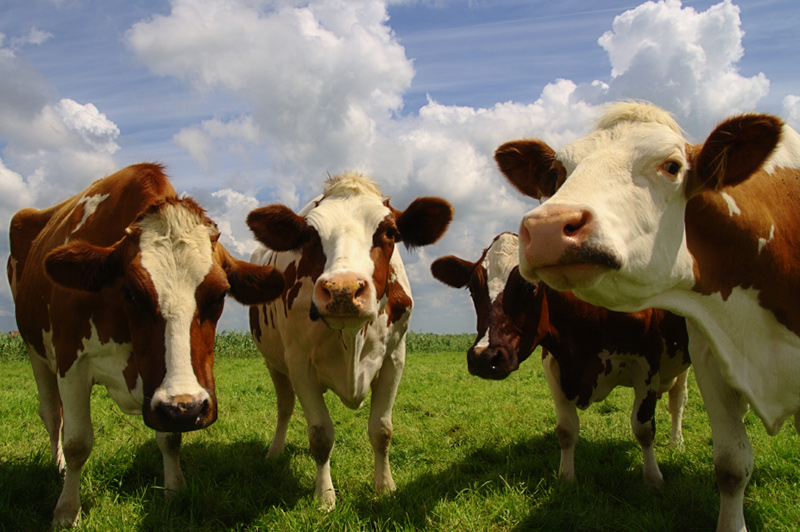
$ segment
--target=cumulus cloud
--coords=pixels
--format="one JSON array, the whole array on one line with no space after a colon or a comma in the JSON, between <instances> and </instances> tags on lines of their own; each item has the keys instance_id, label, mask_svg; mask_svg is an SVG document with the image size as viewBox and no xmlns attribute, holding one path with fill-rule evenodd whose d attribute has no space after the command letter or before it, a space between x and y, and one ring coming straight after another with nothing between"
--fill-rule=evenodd
<instances>
[{"instance_id":1,"label":"cumulus cloud","mask_svg":"<svg viewBox=\"0 0 800 532\"><path fill-rule=\"evenodd\" d=\"M649 1L615 18L611 29L597 41L607 52L612 64L612 78L604 95L606 99L634 98L649 100L668 109L676 115L684 129L696 135L704 135L723 118L736 113L752 109L769 91L769 82L763 72L749 78L740 75L736 65L743 55L740 9L726 0L700 13L689 7L683 7L679 0L665 0L658 2Z\"/></svg>"}]
</instances>

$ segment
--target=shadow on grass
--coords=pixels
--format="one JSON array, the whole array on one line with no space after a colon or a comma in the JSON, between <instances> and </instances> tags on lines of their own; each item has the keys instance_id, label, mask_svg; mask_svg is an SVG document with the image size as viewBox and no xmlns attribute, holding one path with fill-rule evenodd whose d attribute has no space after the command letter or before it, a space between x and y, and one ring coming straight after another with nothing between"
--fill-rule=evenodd
<instances>
[{"instance_id":1,"label":"shadow on grass","mask_svg":"<svg viewBox=\"0 0 800 532\"><path fill-rule=\"evenodd\" d=\"M558 480L557 473L560 452L555 436L546 435L505 446L487 445L468 454L464 459L437 473L423 473L398 489L394 496L375 499L366 497L356 503L358 514L383 522L393 521L414 529L441 528L442 515L436 506L449 501L471 498L481 516L495 516L497 529L510 529L516 532L539 531L702 531L715 529L719 502L713 472L682 468L681 459L659 462L666 481L660 488L646 487L643 482L640 449L634 441L607 440L599 441L580 440L576 450L576 481L571 483ZM751 530L764 530L756 508L747 508L745 516ZM523 494L515 498L508 494L512 489ZM480 507L495 502L502 507ZM464 528L474 529L474 525L464 522Z\"/></svg>"},{"instance_id":2,"label":"shadow on grass","mask_svg":"<svg viewBox=\"0 0 800 532\"><path fill-rule=\"evenodd\" d=\"M307 490L290 469L290 462L296 454L304 451L288 445L284 456L276 460L266 461L266 448L263 440L240 441L223 444L202 442L185 444L181 449L182 466L187 486L171 500L164 499L162 458L154 439L134 449L134 459L122 466L96 461L92 464L91 486L87 487L86 478L82 479L82 522L86 523L87 518L98 504L97 493L102 491L102 497L123 502L130 500L141 512L141 530L226 530L246 526L273 506L290 510ZM62 480L48 454L40 453L29 458L0 462L0 532L50 530L52 515L62 487Z\"/></svg>"}]
</instances>

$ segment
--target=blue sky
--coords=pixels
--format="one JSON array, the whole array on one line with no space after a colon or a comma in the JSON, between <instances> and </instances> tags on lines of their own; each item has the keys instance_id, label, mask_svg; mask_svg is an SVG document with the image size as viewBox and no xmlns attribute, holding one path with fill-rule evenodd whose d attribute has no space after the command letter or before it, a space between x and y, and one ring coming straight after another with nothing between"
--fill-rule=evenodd
<instances>
[{"instance_id":1,"label":"blue sky","mask_svg":"<svg viewBox=\"0 0 800 532\"><path fill-rule=\"evenodd\" d=\"M650 99L674 113L693 141L701 142L715 124L732 113L754 110L779 114L797 129L800 124L800 6L795 0L660 2L517 1L227 0L122 1L118 0L0 0L0 223L4 228L15 211L26 206L45 207L80 191L92 181L134 162L157 161L166 164L176 188L193 195L222 227L225 246L246 259L255 245L243 221L248 210L277 201L298 209L318 193L326 174L358 169L377 180L399 209L419 195L439 195L454 203L457 217L439 244L404 255L416 301L412 331L472 332L475 320L467 293L443 287L430 276L429 264L440 255L455 254L475 261L497 232L516 229L520 216L533 205L506 186L490 158L497 145L519 137L540 137L557 147L585 134L603 104L621 98ZM10 292L5 284L0 289L0 330L15 330ZM227 304L220 327L246 329L245 310L232 301ZM0 236L0 254L9 254L5 230Z\"/></svg>"}]
</instances>

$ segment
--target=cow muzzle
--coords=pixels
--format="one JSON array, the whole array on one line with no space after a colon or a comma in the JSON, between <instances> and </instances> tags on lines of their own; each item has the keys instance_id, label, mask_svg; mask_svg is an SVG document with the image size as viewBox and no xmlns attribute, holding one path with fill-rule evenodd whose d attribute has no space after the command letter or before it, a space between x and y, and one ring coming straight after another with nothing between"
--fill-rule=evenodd
<instances>
[{"instance_id":1,"label":"cow muzzle","mask_svg":"<svg viewBox=\"0 0 800 532\"><path fill-rule=\"evenodd\" d=\"M355 274L348 273L320 277L316 283L312 302L311 319L320 318L330 327L335 329L354 328L359 328L376 317L376 309L377 305L374 299L371 284L368 280Z\"/></svg>"},{"instance_id":2,"label":"cow muzzle","mask_svg":"<svg viewBox=\"0 0 800 532\"><path fill-rule=\"evenodd\" d=\"M557 290L570 290L592 286L607 272L620 269L621 261L613 252L599 244L597 222L591 210L583 208L543 204L526 215L522 220L519 231L520 241L520 265L519 270L522 277L531 282L541 280Z\"/></svg>"},{"instance_id":3,"label":"cow muzzle","mask_svg":"<svg viewBox=\"0 0 800 532\"><path fill-rule=\"evenodd\" d=\"M143 414L145 423L150 427L161 432L186 432L205 428L217 420L216 397L204 391L196 394L169 395L162 392L156 392L150 401L145 401Z\"/></svg>"},{"instance_id":4,"label":"cow muzzle","mask_svg":"<svg viewBox=\"0 0 800 532\"><path fill-rule=\"evenodd\" d=\"M505 379L509 374L518 369L519 365L517 357L512 353L503 347L499 346L491 346L480 348L473 347L468 350L467 356L468 368L470 374L478 376L485 379L498 380Z\"/></svg>"}]
</instances>

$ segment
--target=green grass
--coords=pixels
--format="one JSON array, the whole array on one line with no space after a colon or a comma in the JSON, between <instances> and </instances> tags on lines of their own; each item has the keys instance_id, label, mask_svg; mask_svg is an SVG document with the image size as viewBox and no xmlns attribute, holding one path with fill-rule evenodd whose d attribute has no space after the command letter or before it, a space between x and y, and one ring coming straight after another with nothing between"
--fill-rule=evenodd
<instances>
[{"instance_id":1,"label":"green grass","mask_svg":"<svg viewBox=\"0 0 800 532\"><path fill-rule=\"evenodd\" d=\"M274 392L265 367L246 335L232 334L220 337L215 371L220 409L219 421L207 430L185 434L181 457L188 488L170 503L162 497L161 459L152 434L138 417L124 416L99 386L92 393L95 446L82 475L82 531L130 530L341 531L691 531L715 529L719 501L712 468L710 428L693 377L684 425L685 450L667 447L669 420L664 404L657 409L657 454L666 483L658 490L644 488L641 477L641 453L630 432L629 415L633 395L629 389L616 389L607 401L581 413L582 430L576 453L577 482L570 484L556 480L560 449L554 434L555 414L536 354L516 373L502 382L483 381L467 374L464 350L436 350L436 335L413 335L394 412L395 431L390 457L398 492L388 495L376 495L371 488L372 455L366 432L368 405L357 411L347 410L330 392L326 397L336 429L336 443L332 457L332 478L337 491L337 508L330 514L317 511L313 495L315 466L309 454L305 425L299 404L291 422L286 455L268 463L265 457L275 418ZM47 530L62 485L50 461L46 434L38 417L35 386L27 361L8 354L16 348L0 342L0 428L0 531ZM747 423L755 451L755 471L746 495L745 514L750 531L795 531L800 523L800 437L788 426L771 439L754 416L748 414ZM469 334L440 341L470 343Z\"/></svg>"}]
</instances>

